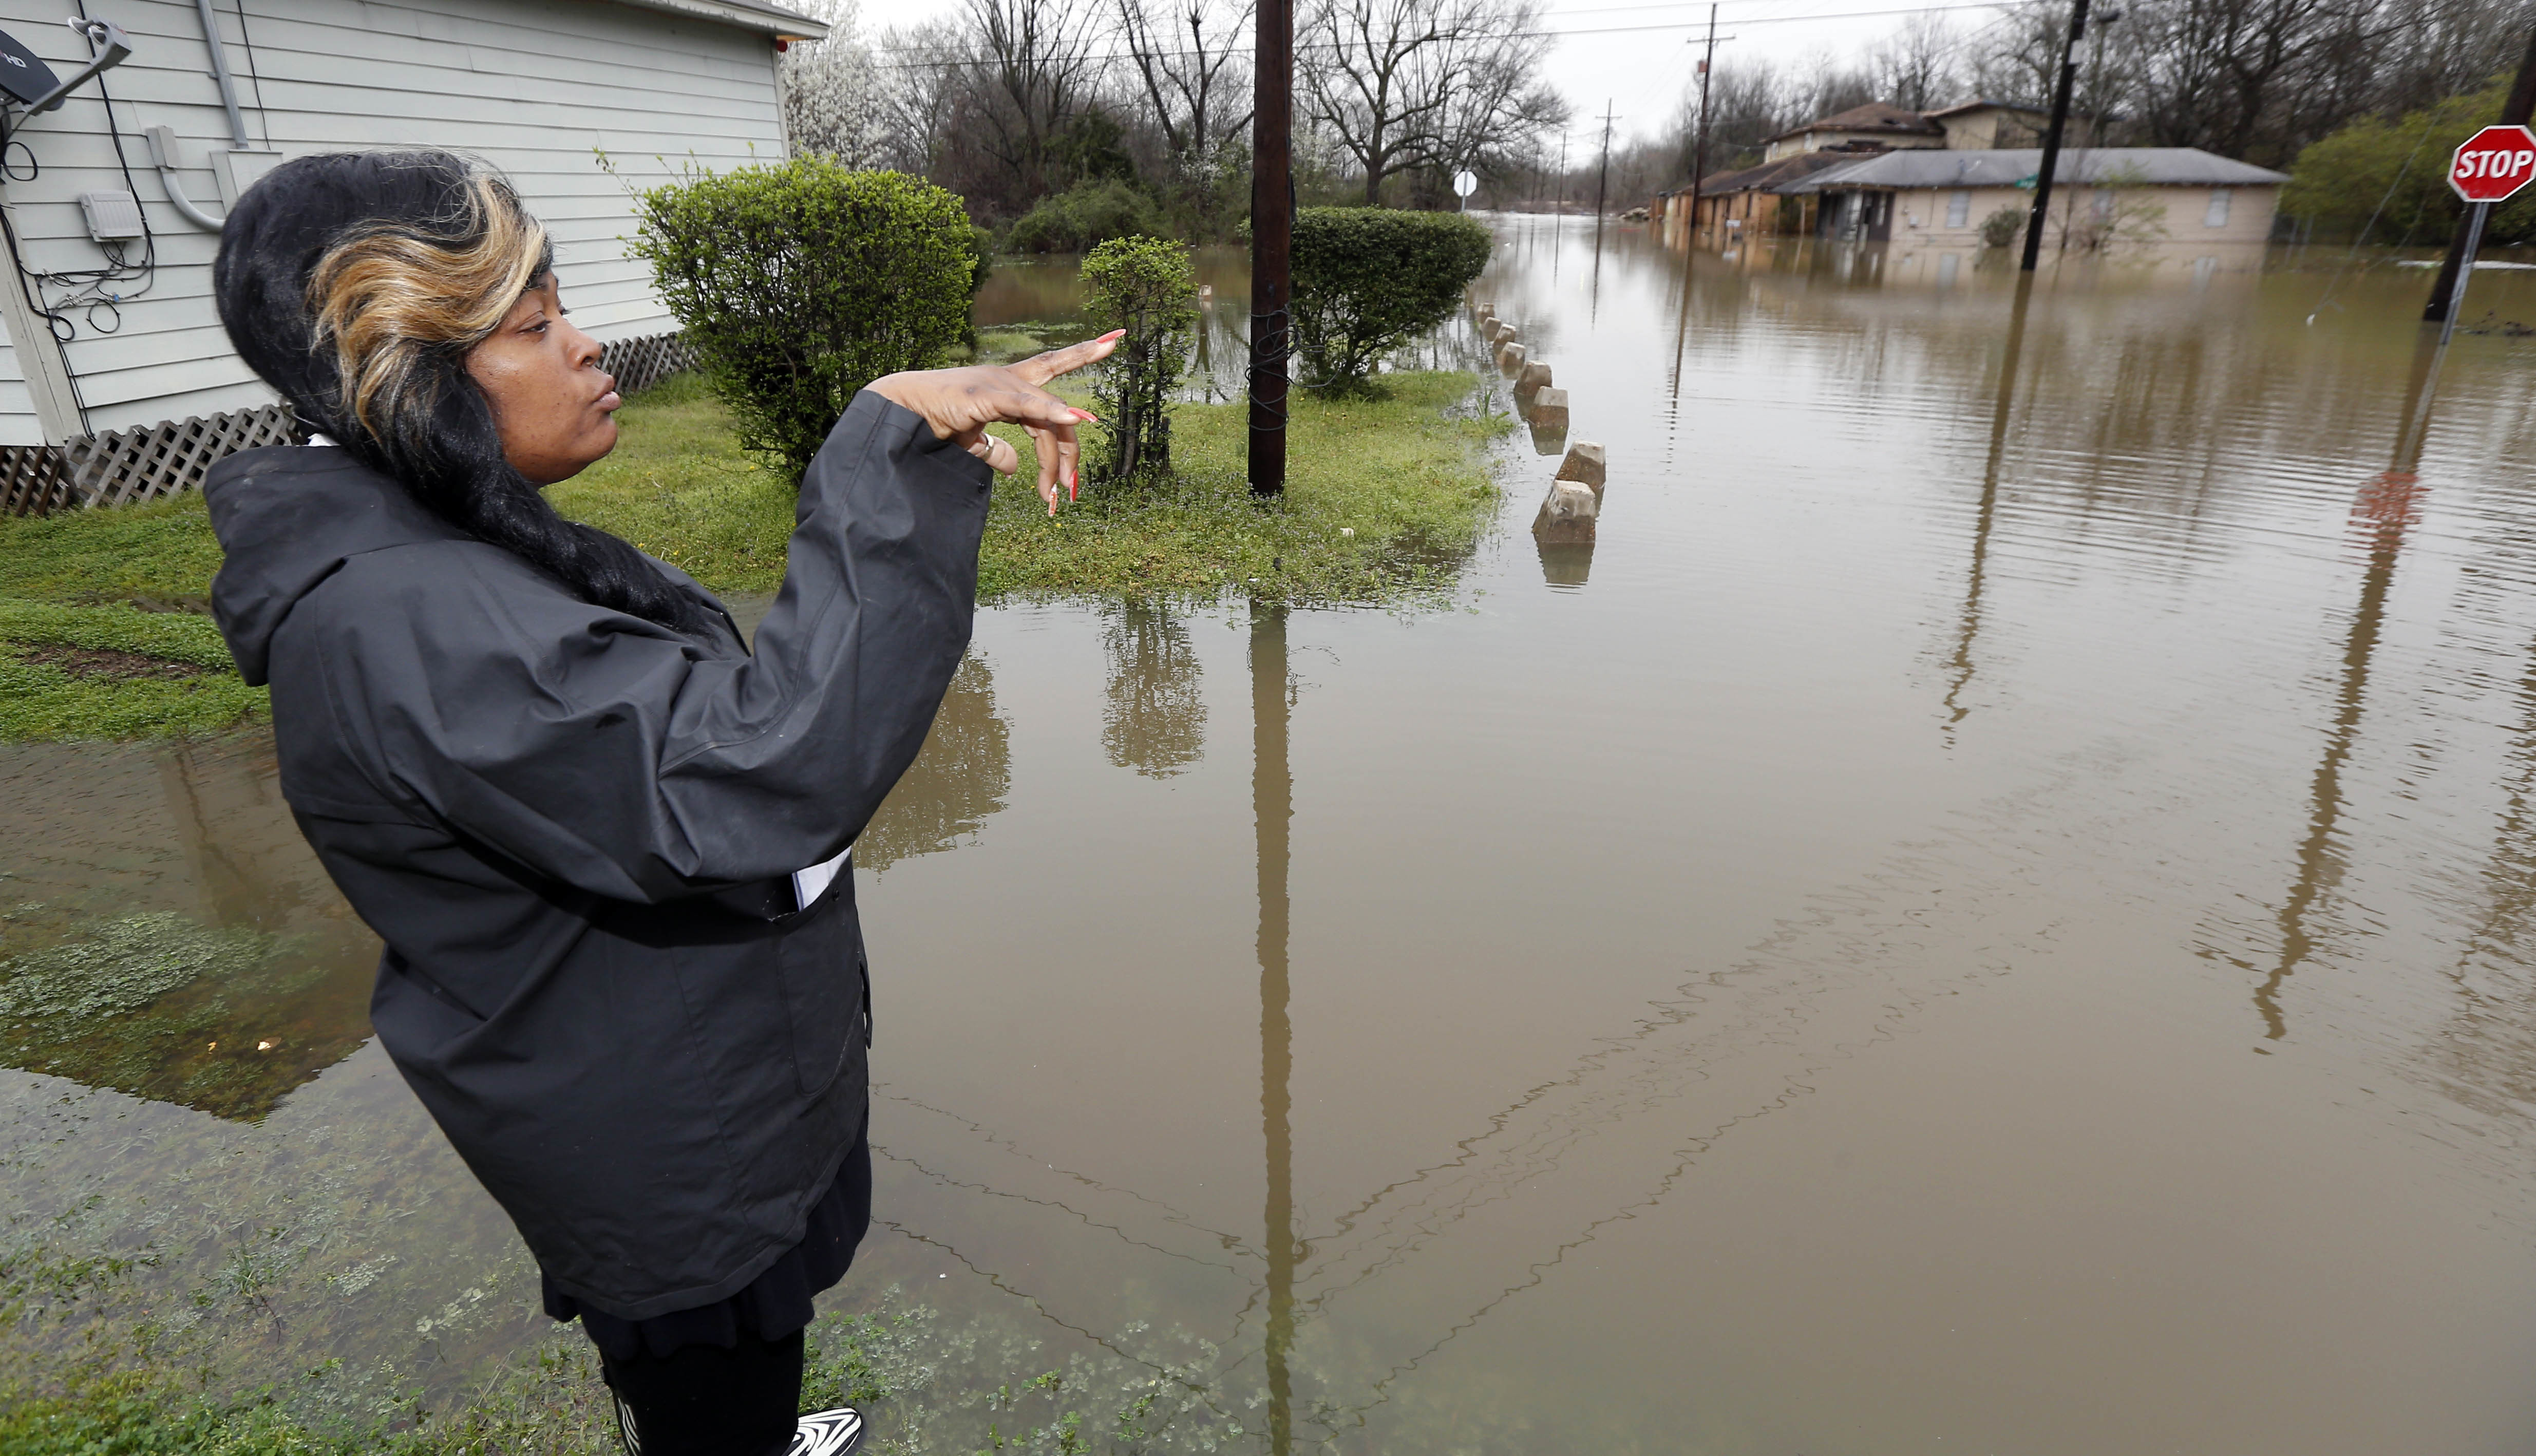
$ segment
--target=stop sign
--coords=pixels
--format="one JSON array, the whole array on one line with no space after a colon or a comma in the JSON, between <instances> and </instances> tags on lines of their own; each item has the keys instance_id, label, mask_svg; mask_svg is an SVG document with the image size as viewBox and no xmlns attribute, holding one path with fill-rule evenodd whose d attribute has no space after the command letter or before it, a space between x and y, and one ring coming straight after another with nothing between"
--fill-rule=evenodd
<instances>
[{"instance_id":1,"label":"stop sign","mask_svg":"<svg viewBox=\"0 0 2536 1456\"><path fill-rule=\"evenodd\" d=\"M2506 199L2536 177L2536 135L2523 125L2489 126L2468 139L2454 154L2448 181L2455 192L2470 203L2494 203Z\"/></svg>"}]
</instances>

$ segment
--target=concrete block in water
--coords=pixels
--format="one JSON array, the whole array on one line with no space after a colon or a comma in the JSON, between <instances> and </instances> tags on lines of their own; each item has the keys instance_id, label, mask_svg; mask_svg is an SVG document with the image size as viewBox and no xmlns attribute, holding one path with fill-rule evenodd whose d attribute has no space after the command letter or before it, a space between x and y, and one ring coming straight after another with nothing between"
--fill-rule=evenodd
<instances>
[{"instance_id":1,"label":"concrete block in water","mask_svg":"<svg viewBox=\"0 0 2536 1456\"><path fill-rule=\"evenodd\" d=\"M1514 326L1510 324L1501 324L1496 339L1500 345L1518 342L1521 338L1520 331Z\"/></svg>"},{"instance_id":2,"label":"concrete block in water","mask_svg":"<svg viewBox=\"0 0 2536 1456\"><path fill-rule=\"evenodd\" d=\"M1516 390L1520 393L1532 393L1551 385L1553 376L1551 368L1546 362L1536 359L1530 359L1525 364L1515 383Z\"/></svg>"},{"instance_id":3,"label":"concrete block in water","mask_svg":"<svg viewBox=\"0 0 2536 1456\"><path fill-rule=\"evenodd\" d=\"M1521 344L1506 343L1499 346L1497 353L1497 361L1503 371L1510 375L1518 374L1525 362L1525 348Z\"/></svg>"},{"instance_id":4,"label":"concrete block in water","mask_svg":"<svg viewBox=\"0 0 2536 1456\"><path fill-rule=\"evenodd\" d=\"M1485 324L1491 324L1496 319L1493 301L1482 301L1476 304L1475 316Z\"/></svg>"},{"instance_id":5,"label":"concrete block in water","mask_svg":"<svg viewBox=\"0 0 2536 1456\"><path fill-rule=\"evenodd\" d=\"M1603 497L1606 477L1606 452L1602 445L1596 442L1576 441L1569 448L1554 478L1587 484L1599 500Z\"/></svg>"},{"instance_id":6,"label":"concrete block in water","mask_svg":"<svg viewBox=\"0 0 2536 1456\"><path fill-rule=\"evenodd\" d=\"M1595 538L1599 499L1589 487L1575 481L1555 480L1537 515L1532 532L1544 543L1592 543Z\"/></svg>"},{"instance_id":7,"label":"concrete block in water","mask_svg":"<svg viewBox=\"0 0 2536 1456\"><path fill-rule=\"evenodd\" d=\"M1533 398L1530 422L1536 431L1554 427L1563 432L1567 425L1569 416L1568 394L1563 388L1547 387L1538 391Z\"/></svg>"}]
</instances>

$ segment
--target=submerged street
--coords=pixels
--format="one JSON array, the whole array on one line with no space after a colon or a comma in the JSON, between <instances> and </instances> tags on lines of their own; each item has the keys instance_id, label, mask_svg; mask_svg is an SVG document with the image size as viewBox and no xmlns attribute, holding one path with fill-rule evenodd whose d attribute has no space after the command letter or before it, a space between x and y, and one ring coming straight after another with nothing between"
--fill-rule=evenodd
<instances>
[{"instance_id":1,"label":"submerged street","mask_svg":"<svg viewBox=\"0 0 2536 1456\"><path fill-rule=\"evenodd\" d=\"M930 1311L928 1448L974 1450L990 1416L971 1394L1081 1360L1086 1381L1167 1376L1206 1407L1148 1447L1422 1451L2505 1453L2536 1425L2536 338L2528 273L2478 273L2460 336L2436 361L2417 322L2427 272L2277 255L2049 263L2024 302L1999 258L1782 245L1686 258L1636 226L1508 215L1478 295L1519 326L1612 464L1591 566L1545 560L1526 532L1563 442L1505 436L1503 518L1447 607L1373 612L1253 604L993 607L921 759L856 855L874 981L875 1232L833 1308ZM452 1390L544 1333L534 1265L371 1043L361 1010L376 950L305 852L254 735L207 744L0 746L13 952L116 919L152 965L255 957L257 976L102 1008L0 1071L0 1197L100 1245L179 1240L158 1280L244 1289L273 1312L251 1357L276 1381L331 1355ZM982 324L1064 318L1065 265L1031 265L989 285ZM1238 379L1239 269L1208 263L1210 380ZM1465 368L1483 356L1459 318L1425 352Z\"/></svg>"}]
</instances>

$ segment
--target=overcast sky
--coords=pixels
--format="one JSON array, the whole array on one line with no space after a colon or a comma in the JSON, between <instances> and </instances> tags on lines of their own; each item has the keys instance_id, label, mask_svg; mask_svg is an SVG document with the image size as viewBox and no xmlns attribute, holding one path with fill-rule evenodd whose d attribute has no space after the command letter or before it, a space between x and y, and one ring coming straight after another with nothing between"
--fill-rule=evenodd
<instances>
[{"instance_id":1,"label":"overcast sky","mask_svg":"<svg viewBox=\"0 0 2536 1456\"><path fill-rule=\"evenodd\" d=\"M1709 10L1705 3L1655 4L1645 0L1551 0L1548 27L1561 33L1548 63L1548 77L1570 100L1577 115L1570 129L1574 158L1589 156L1600 141L1601 117L1607 102L1616 112L1614 139L1659 131L1670 122L1692 76ZM1917 3L1964 7L1946 18L1967 33L2000 15L2003 6L1975 6L1963 0L1720 0L1719 25L1721 66L1731 61L1796 62L1822 51L1844 56L1862 50L1899 28L1907 17L1893 12ZM959 10L962 0L866 0L863 22L866 33Z\"/></svg>"}]
</instances>

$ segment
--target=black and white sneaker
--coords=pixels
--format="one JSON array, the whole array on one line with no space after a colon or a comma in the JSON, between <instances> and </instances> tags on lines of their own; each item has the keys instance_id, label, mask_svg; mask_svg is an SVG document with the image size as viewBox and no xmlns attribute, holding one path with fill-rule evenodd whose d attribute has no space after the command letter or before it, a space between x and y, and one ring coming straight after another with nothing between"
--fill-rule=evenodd
<instances>
[{"instance_id":1,"label":"black and white sneaker","mask_svg":"<svg viewBox=\"0 0 2536 1456\"><path fill-rule=\"evenodd\" d=\"M800 1418L789 1456L850 1456L858 1447L863 1428L860 1414L852 1408L840 1408Z\"/></svg>"},{"instance_id":2,"label":"black and white sneaker","mask_svg":"<svg viewBox=\"0 0 2536 1456\"><path fill-rule=\"evenodd\" d=\"M611 1387L609 1391L621 1446L626 1456L641 1456L641 1445L632 1411L618 1394Z\"/></svg>"}]
</instances>

